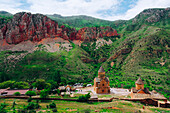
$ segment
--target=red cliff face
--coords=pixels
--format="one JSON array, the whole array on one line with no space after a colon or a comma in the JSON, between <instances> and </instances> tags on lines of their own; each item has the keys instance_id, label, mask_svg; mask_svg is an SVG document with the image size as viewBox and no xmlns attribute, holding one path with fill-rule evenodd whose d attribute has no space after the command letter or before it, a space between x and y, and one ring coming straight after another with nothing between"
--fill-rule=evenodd
<instances>
[{"instance_id":1,"label":"red cliff face","mask_svg":"<svg viewBox=\"0 0 170 113\"><path fill-rule=\"evenodd\" d=\"M117 31L113 29L110 27L92 27L90 28L86 27L81 29L80 29L76 35L76 40L89 41L90 41L97 38L109 37L114 36L118 36Z\"/></svg>"},{"instance_id":2,"label":"red cliff face","mask_svg":"<svg viewBox=\"0 0 170 113\"><path fill-rule=\"evenodd\" d=\"M58 23L41 14L34 14L22 12L23 13L18 13L14 15L13 19L5 25L0 29L0 40L5 39L7 43L12 44L17 44L23 41L28 40L35 41L39 41L43 39L44 38L51 38L60 37L66 40L70 39L71 40L91 41L92 40L100 37L100 38L104 37L117 36L117 31L109 27L94 27L88 28L86 27L81 29L77 31L73 28L69 28L63 25L60 27L58 27Z\"/></svg>"},{"instance_id":3,"label":"red cliff face","mask_svg":"<svg viewBox=\"0 0 170 113\"><path fill-rule=\"evenodd\" d=\"M3 35L3 39L6 39L7 43L12 44L16 44L26 40L36 41L40 41L42 38L46 38L48 37L52 38L56 35L58 27L58 23L54 21L53 21L45 16L40 14L36 14L36 15L29 13L21 12L23 13L18 13L14 15L13 19L2 28L0 34L2 31Z\"/></svg>"}]
</instances>

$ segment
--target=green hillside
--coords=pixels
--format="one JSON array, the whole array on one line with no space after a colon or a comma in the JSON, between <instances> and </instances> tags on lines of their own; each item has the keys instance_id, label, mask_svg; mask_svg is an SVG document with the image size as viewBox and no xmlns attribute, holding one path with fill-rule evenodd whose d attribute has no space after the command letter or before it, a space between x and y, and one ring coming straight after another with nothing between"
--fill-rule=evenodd
<instances>
[{"instance_id":1,"label":"green hillside","mask_svg":"<svg viewBox=\"0 0 170 113\"><path fill-rule=\"evenodd\" d=\"M6 23L12 19L13 15L5 11L0 11L0 29L4 23Z\"/></svg>"},{"instance_id":2,"label":"green hillside","mask_svg":"<svg viewBox=\"0 0 170 113\"><path fill-rule=\"evenodd\" d=\"M52 19L57 21L59 24L60 25L65 24L70 26L71 27L75 27L73 28L79 29L85 27L100 26L112 26L110 25L114 23L111 21L103 20L88 16L83 15L77 16L72 16L64 17L60 15L55 14L53 15L47 15L48 17Z\"/></svg>"},{"instance_id":3,"label":"green hillside","mask_svg":"<svg viewBox=\"0 0 170 113\"><path fill-rule=\"evenodd\" d=\"M16 55L23 53L21 52L1 51L0 56L0 82L11 79L20 81L18 80L34 81L38 78L43 78L48 80L52 79L56 81L65 85L68 84L73 84L77 82L89 83L93 83L94 76L97 76L97 71L102 64L106 72L106 76L108 76L110 80L110 87L120 87L129 88L129 89L135 85L135 81L137 80L139 76L144 80L145 86L149 88L150 91L155 90L162 93L168 98L170 94L170 81L169 68L170 32L170 9L147 9L142 12L132 19L127 21L116 21L112 22L93 18L85 16L66 17L62 17L57 15L47 15L51 18L58 21L60 25L61 24L66 24L72 27L76 27L78 29L83 27L96 26L110 26L116 29L120 35L120 37L104 37L105 40L112 40L113 43L109 45L105 44L99 48L96 41L83 43L79 46L75 45L71 42L73 47L70 52L64 51L65 50L52 53L45 51L40 51L38 50L33 53L26 56L19 62L18 62L14 68L8 70L8 65L4 64L4 58L12 54Z\"/></svg>"}]
</instances>

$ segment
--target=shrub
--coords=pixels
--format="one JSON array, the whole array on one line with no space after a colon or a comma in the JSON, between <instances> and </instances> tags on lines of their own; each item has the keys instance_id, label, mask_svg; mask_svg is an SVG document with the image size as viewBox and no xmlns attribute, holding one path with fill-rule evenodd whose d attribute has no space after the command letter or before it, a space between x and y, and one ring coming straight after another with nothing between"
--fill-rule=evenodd
<instances>
[{"instance_id":1,"label":"shrub","mask_svg":"<svg viewBox=\"0 0 170 113\"><path fill-rule=\"evenodd\" d=\"M57 108L55 108L51 111L56 112L57 112Z\"/></svg>"},{"instance_id":2,"label":"shrub","mask_svg":"<svg viewBox=\"0 0 170 113\"><path fill-rule=\"evenodd\" d=\"M12 95L19 96L22 94L20 92L16 92Z\"/></svg>"},{"instance_id":3,"label":"shrub","mask_svg":"<svg viewBox=\"0 0 170 113\"><path fill-rule=\"evenodd\" d=\"M7 113L6 109L4 108L9 104L3 103L1 103L0 106L0 113Z\"/></svg>"},{"instance_id":4,"label":"shrub","mask_svg":"<svg viewBox=\"0 0 170 113\"><path fill-rule=\"evenodd\" d=\"M52 108L56 108L56 105L53 101L50 105L49 103L49 107Z\"/></svg>"},{"instance_id":5,"label":"shrub","mask_svg":"<svg viewBox=\"0 0 170 113\"><path fill-rule=\"evenodd\" d=\"M35 104L33 102L29 102L27 106L25 107L29 110L35 109Z\"/></svg>"},{"instance_id":6,"label":"shrub","mask_svg":"<svg viewBox=\"0 0 170 113\"><path fill-rule=\"evenodd\" d=\"M37 103L31 102L30 101L26 107L27 110L31 110L40 108L41 106Z\"/></svg>"},{"instance_id":7,"label":"shrub","mask_svg":"<svg viewBox=\"0 0 170 113\"><path fill-rule=\"evenodd\" d=\"M27 102L31 102L32 100L32 98L30 96L27 101Z\"/></svg>"},{"instance_id":8,"label":"shrub","mask_svg":"<svg viewBox=\"0 0 170 113\"><path fill-rule=\"evenodd\" d=\"M37 94L33 91L28 91L25 93L26 95L32 97L30 96L35 96Z\"/></svg>"},{"instance_id":9,"label":"shrub","mask_svg":"<svg viewBox=\"0 0 170 113\"><path fill-rule=\"evenodd\" d=\"M37 79L36 82L35 82L32 84L35 88L36 86L38 90L41 90L47 88L51 88L51 84L49 83L45 83L47 82L43 79Z\"/></svg>"},{"instance_id":10,"label":"shrub","mask_svg":"<svg viewBox=\"0 0 170 113\"><path fill-rule=\"evenodd\" d=\"M59 96L60 94L61 93L59 89L56 90L56 91Z\"/></svg>"},{"instance_id":11,"label":"shrub","mask_svg":"<svg viewBox=\"0 0 170 113\"><path fill-rule=\"evenodd\" d=\"M90 97L91 97L89 92L88 94L87 94L84 96L79 96L78 100L76 101L81 102L87 102Z\"/></svg>"},{"instance_id":12,"label":"shrub","mask_svg":"<svg viewBox=\"0 0 170 113\"><path fill-rule=\"evenodd\" d=\"M29 88L29 84L26 82L21 81L19 82L15 82L12 87L14 88L21 89L25 89Z\"/></svg>"},{"instance_id":13,"label":"shrub","mask_svg":"<svg viewBox=\"0 0 170 113\"><path fill-rule=\"evenodd\" d=\"M46 89L42 90L41 90L40 94L40 98L47 98L49 95L49 91Z\"/></svg>"}]
</instances>

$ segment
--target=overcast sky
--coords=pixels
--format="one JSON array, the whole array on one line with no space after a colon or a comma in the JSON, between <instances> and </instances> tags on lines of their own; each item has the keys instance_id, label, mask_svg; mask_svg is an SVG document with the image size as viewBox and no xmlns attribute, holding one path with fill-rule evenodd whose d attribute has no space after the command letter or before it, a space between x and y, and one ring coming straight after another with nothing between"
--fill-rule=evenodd
<instances>
[{"instance_id":1,"label":"overcast sky","mask_svg":"<svg viewBox=\"0 0 170 113\"><path fill-rule=\"evenodd\" d=\"M60 14L63 16L82 15L86 15L102 19L109 20L127 19L131 19L132 18L145 9L152 8L165 8L170 7L170 0L0 0L0 10L2 10L7 11L13 14L23 11L34 13L51 14Z\"/></svg>"}]
</instances>

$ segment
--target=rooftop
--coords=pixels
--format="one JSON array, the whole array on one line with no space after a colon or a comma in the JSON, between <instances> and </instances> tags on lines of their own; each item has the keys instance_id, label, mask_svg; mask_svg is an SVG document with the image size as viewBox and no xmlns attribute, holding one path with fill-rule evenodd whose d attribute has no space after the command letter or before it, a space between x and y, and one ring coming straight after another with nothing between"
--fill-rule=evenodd
<instances>
[{"instance_id":1,"label":"rooftop","mask_svg":"<svg viewBox=\"0 0 170 113\"><path fill-rule=\"evenodd\" d=\"M100 72L105 72L103 67L101 66L99 70L97 71Z\"/></svg>"},{"instance_id":2,"label":"rooftop","mask_svg":"<svg viewBox=\"0 0 170 113\"><path fill-rule=\"evenodd\" d=\"M140 77L139 78L135 83L140 85L144 84L144 83Z\"/></svg>"}]
</instances>

